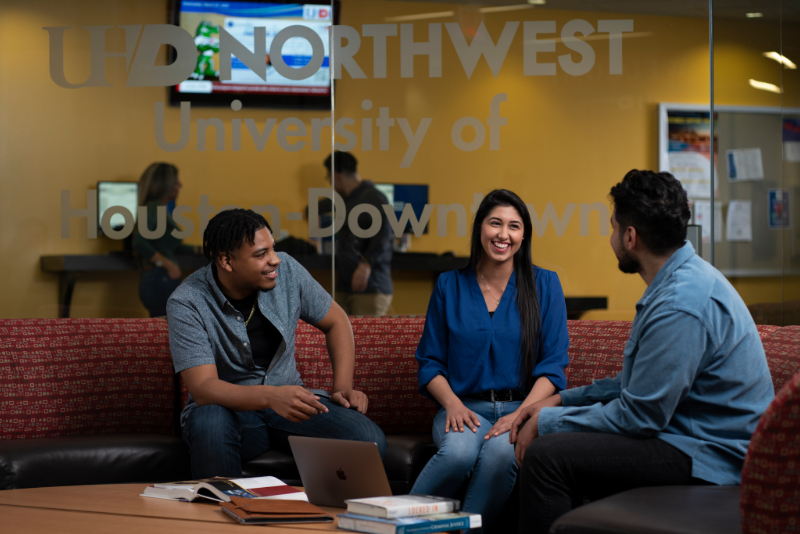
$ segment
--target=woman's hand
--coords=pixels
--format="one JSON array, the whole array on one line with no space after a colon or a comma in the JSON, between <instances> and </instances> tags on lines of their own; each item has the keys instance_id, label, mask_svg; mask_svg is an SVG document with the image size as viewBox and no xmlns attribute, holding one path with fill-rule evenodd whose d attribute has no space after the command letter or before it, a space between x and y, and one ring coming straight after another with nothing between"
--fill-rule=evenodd
<instances>
[{"instance_id":1,"label":"woman's hand","mask_svg":"<svg viewBox=\"0 0 800 534\"><path fill-rule=\"evenodd\" d=\"M164 263L164 267L170 279L175 280L180 279L182 274L179 266L173 262L165 259Z\"/></svg>"},{"instance_id":2,"label":"woman's hand","mask_svg":"<svg viewBox=\"0 0 800 534\"><path fill-rule=\"evenodd\" d=\"M516 411L500 418L490 429L483 439L487 440L493 437L496 437L509 431L518 414Z\"/></svg>"},{"instance_id":3,"label":"woman's hand","mask_svg":"<svg viewBox=\"0 0 800 534\"><path fill-rule=\"evenodd\" d=\"M445 433L449 432L450 427L460 432L464 432L464 424L475 433L480 425L480 422L476 414L470 410L457 398L451 405L446 407L446 420Z\"/></svg>"}]
</instances>

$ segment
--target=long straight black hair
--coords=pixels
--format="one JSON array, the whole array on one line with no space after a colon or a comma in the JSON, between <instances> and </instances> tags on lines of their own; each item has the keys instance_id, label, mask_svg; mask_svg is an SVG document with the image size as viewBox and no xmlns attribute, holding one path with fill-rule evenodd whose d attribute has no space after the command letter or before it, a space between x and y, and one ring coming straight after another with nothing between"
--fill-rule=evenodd
<instances>
[{"instance_id":1,"label":"long straight black hair","mask_svg":"<svg viewBox=\"0 0 800 534\"><path fill-rule=\"evenodd\" d=\"M521 349L518 362L518 385L527 393L533 386L533 373L537 358L537 343L541 327L540 307L534 277L531 250L532 222L526 204L513 192L503 189L494 189L483 199L475 215L471 238L469 263L464 269L476 270L483 254L483 248L481 242L481 228L484 220L496 206L509 206L515 209L522 220L524 231L524 237L520 247L513 257L513 264L516 275L517 291L517 302L521 323Z\"/></svg>"}]
</instances>

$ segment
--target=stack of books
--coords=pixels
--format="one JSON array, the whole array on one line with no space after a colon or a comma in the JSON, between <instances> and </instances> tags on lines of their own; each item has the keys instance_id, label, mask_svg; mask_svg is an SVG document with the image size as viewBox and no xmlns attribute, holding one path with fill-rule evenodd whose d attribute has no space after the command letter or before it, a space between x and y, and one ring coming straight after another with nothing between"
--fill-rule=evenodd
<instances>
[{"instance_id":1,"label":"stack of books","mask_svg":"<svg viewBox=\"0 0 800 534\"><path fill-rule=\"evenodd\" d=\"M482 526L481 515L477 514L459 512L461 503L457 500L423 495L402 495L404 496L381 497L347 500L347 513L338 515L338 528L346 530L376 534L422 534L445 531L478 528Z\"/></svg>"}]
</instances>

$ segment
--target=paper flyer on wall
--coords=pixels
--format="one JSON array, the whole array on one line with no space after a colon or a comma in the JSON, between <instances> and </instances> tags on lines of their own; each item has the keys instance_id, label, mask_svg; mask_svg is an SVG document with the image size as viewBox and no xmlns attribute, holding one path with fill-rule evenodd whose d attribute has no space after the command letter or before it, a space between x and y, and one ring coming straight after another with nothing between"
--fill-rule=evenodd
<instances>
[{"instance_id":1,"label":"paper flyer on wall","mask_svg":"<svg viewBox=\"0 0 800 534\"><path fill-rule=\"evenodd\" d=\"M730 149L726 151L728 175L729 181L734 182L750 180L763 180L764 176L761 150L758 146L754 148Z\"/></svg>"},{"instance_id":2,"label":"paper flyer on wall","mask_svg":"<svg viewBox=\"0 0 800 534\"><path fill-rule=\"evenodd\" d=\"M752 242L752 205L750 200L731 200L728 206L726 225L726 240L732 242Z\"/></svg>"},{"instance_id":3,"label":"paper flyer on wall","mask_svg":"<svg viewBox=\"0 0 800 534\"><path fill-rule=\"evenodd\" d=\"M789 190L783 189L768 189L768 225L770 229L778 229L789 228L791 223L790 198Z\"/></svg>"},{"instance_id":4,"label":"paper flyer on wall","mask_svg":"<svg viewBox=\"0 0 800 534\"><path fill-rule=\"evenodd\" d=\"M711 163L710 152L711 124L709 112L667 111L668 131L668 145L667 150L669 171L681 182L690 198L711 199L710 185ZM715 135L715 154L714 161L716 166L717 144Z\"/></svg>"},{"instance_id":5,"label":"paper flyer on wall","mask_svg":"<svg viewBox=\"0 0 800 534\"><path fill-rule=\"evenodd\" d=\"M783 119L783 160L789 162L800 162L800 119Z\"/></svg>"},{"instance_id":6,"label":"paper flyer on wall","mask_svg":"<svg viewBox=\"0 0 800 534\"><path fill-rule=\"evenodd\" d=\"M710 201L701 201L699 200L694 202L694 223L701 226L702 230L702 241L709 244L711 233L711 205ZM715 202L714 225L715 225L714 232L715 242L722 242L722 202Z\"/></svg>"}]
</instances>

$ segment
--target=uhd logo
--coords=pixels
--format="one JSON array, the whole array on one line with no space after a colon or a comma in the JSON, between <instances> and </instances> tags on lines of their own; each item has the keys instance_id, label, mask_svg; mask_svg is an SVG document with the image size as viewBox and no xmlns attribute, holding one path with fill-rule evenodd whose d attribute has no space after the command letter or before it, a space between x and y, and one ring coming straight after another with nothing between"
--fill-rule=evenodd
<instances>
[{"instance_id":1,"label":"uhd logo","mask_svg":"<svg viewBox=\"0 0 800 534\"><path fill-rule=\"evenodd\" d=\"M82 27L90 34L91 71L87 79L80 83L72 83L66 80L64 72L64 34L71 27L43 27L49 33L50 71L51 79L58 85L65 88L98 87L111 87L105 77L105 59L109 57L125 57L127 73L126 86L136 87L173 86L187 80L195 68L197 57L197 46L193 36L181 27L163 24L149 25L118 25L125 33L125 52L106 53L106 31L114 27L110 25ZM273 38L269 49L272 65L279 74L290 80L302 80L313 76L324 62L325 52L321 37L307 26L291 25L280 30ZM222 27L219 30L220 81L231 80L231 56L235 56L265 82L268 68L264 58L267 53L265 27L254 27L254 51L248 49ZM294 37L305 39L311 45L312 57L308 64L298 69L285 64L282 53L285 42ZM175 59L170 65L155 65L162 45L172 46L176 52ZM322 14L318 13L316 18L322 18Z\"/></svg>"}]
</instances>

